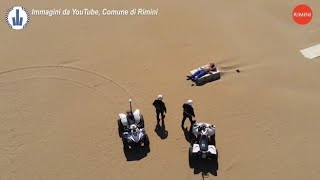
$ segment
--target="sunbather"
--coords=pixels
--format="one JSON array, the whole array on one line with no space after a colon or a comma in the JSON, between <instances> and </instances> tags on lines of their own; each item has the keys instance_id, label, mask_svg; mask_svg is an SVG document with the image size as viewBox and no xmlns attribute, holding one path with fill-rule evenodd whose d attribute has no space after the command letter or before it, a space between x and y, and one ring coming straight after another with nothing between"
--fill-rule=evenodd
<instances>
[{"instance_id":1,"label":"sunbather","mask_svg":"<svg viewBox=\"0 0 320 180\"><path fill-rule=\"evenodd\" d=\"M214 63L210 63L206 65L200 68L200 69L190 76L187 76L187 80L193 79L191 80L197 80L203 76L208 73L211 73L211 71L216 71L216 67Z\"/></svg>"}]
</instances>

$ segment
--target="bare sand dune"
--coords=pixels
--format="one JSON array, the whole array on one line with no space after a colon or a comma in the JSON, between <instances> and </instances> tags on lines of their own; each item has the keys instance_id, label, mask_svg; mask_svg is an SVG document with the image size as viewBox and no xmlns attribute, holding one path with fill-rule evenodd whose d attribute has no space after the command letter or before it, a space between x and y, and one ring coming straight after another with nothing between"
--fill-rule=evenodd
<instances>
[{"instance_id":1,"label":"bare sand dune","mask_svg":"<svg viewBox=\"0 0 320 180\"><path fill-rule=\"evenodd\" d=\"M30 1L20 4L28 8L107 8L111 9L138 8L159 8L159 16L113 17L97 17L63 16L47 17L32 16L28 27L21 31L13 31L6 26L5 21L1 18L0 89L0 180L33 179L202 179L202 172L208 173L206 179L301 179L316 180L320 178L318 132L320 99L319 62L304 59L299 50L319 43L320 1L312 0L306 2L312 7L315 15L313 20L307 27L294 24L291 18L291 10L301 1L208 1L128 1L114 2L93 1L87 2L71 1L67 3L46 1ZM189 98L194 99L197 120L213 123L217 126L218 172L210 163L195 170L188 167L188 144L180 127L182 111L181 104ZM126 161L121 141L117 133L117 114L128 109L127 101L130 97L134 100L134 107L140 108L146 120L146 127L151 143L151 153L138 161ZM225 73L221 80L198 87L184 80L189 70L208 62L212 58ZM159 93L163 94L168 110L166 121L167 138L161 139L155 131L156 121L152 101ZM21 1L2 2L0 9L3 15L7 9ZM242 73L236 73L235 69L240 69Z\"/></svg>"}]
</instances>

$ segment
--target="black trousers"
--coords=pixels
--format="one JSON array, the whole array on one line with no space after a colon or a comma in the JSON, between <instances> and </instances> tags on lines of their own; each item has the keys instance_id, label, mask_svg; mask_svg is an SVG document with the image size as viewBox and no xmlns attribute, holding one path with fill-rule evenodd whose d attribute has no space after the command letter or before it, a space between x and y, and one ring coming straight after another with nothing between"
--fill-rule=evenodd
<instances>
[{"instance_id":1,"label":"black trousers","mask_svg":"<svg viewBox=\"0 0 320 180\"><path fill-rule=\"evenodd\" d=\"M164 111L160 110L156 110L156 113L157 123L161 122L160 121L160 117L161 115L161 120L164 120L165 116Z\"/></svg>"},{"instance_id":2,"label":"black trousers","mask_svg":"<svg viewBox=\"0 0 320 180\"><path fill-rule=\"evenodd\" d=\"M194 122L191 115L187 114L188 113L183 113L183 118L181 124L182 128L183 127L186 119L188 118L190 120L191 126Z\"/></svg>"}]
</instances>

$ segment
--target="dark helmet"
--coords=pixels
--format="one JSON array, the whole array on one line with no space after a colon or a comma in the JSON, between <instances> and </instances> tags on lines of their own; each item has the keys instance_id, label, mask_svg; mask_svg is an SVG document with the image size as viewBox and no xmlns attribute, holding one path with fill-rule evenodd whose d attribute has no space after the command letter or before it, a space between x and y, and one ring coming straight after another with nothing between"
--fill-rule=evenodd
<instances>
[{"instance_id":1,"label":"dark helmet","mask_svg":"<svg viewBox=\"0 0 320 180\"><path fill-rule=\"evenodd\" d=\"M132 112L131 111L127 111L127 115L129 119L133 119L134 117Z\"/></svg>"}]
</instances>

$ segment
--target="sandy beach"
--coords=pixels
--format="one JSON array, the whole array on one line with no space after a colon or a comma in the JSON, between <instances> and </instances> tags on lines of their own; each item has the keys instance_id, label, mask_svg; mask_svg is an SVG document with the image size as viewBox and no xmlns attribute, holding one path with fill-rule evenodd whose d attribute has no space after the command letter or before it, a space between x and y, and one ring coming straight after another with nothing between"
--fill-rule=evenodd
<instances>
[{"instance_id":1,"label":"sandy beach","mask_svg":"<svg viewBox=\"0 0 320 180\"><path fill-rule=\"evenodd\" d=\"M304 2L284 0L228 1L127 1L99 1L81 2L73 0L66 2L38 1L30 0L26 2L14 1L2 2L0 9L3 18L10 7L19 5L29 9L63 9L67 8L120 9L158 9L158 15L131 16L30 16L30 22L25 29L18 31L10 29L2 17L0 23L1 42L0 59L0 180L51 180L162 179L188 180L199 179L232 180L236 179L251 180L316 180L320 178L319 156L320 96L320 59L311 61L300 55L300 50L320 43L320 1L310 0ZM188 163L188 143L180 126L182 117L182 103L192 98L197 121L207 122L216 125L216 143L219 154L217 166L205 165L197 169L190 169ZM150 139L150 153L138 160L127 161L117 130L118 114L128 110L128 98L133 99L133 107L140 109L145 119L146 130ZM193 86L185 78L189 71L213 60L224 73L220 80L200 86ZM152 103L158 94L163 94L168 111L165 121L167 136L162 139L155 130L156 118ZM291 17L292 8L301 3L307 3L313 10L314 16L311 22L304 26L295 24ZM236 68L242 72L236 74ZM188 119L185 126L190 126Z\"/></svg>"}]
</instances>

